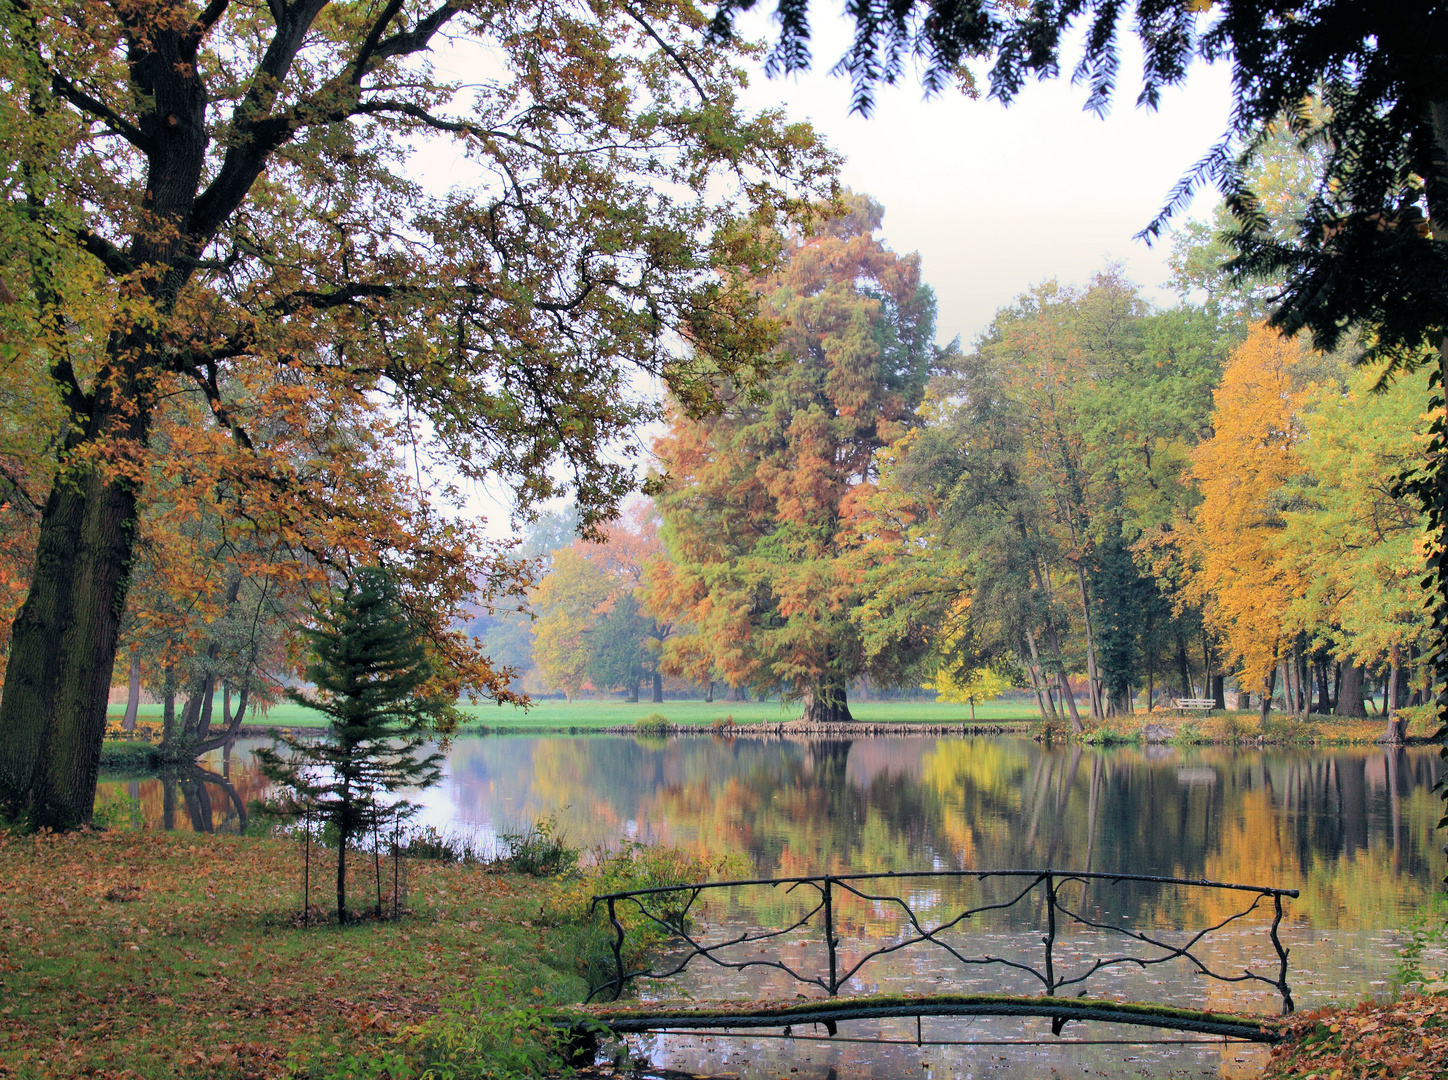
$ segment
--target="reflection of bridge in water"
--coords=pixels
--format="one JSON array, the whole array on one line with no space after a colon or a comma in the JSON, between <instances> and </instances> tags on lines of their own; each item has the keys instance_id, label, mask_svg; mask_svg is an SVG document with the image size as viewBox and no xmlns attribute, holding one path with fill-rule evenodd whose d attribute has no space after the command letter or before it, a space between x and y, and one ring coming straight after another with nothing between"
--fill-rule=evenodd
<instances>
[{"instance_id":1,"label":"reflection of bridge in water","mask_svg":"<svg viewBox=\"0 0 1448 1080\"><path fill-rule=\"evenodd\" d=\"M1115 993L1087 996L1107 978L1130 972L1147 975L1164 965L1182 966L1195 978L1273 993L1285 1015L1295 1008L1288 979L1288 950L1279 938L1286 898L1299 896L1296 890L1169 877L1052 870L1047 869L846 874L715 882L627 891L595 897L613 926L612 969L589 997L613 999L589 1011L614 1033L744 1034L777 1027L789 1038L968 1046L967 1042L924 1038L923 1019L935 1017L1042 1017L1057 1037L1071 1020L1142 1026L1255 1042L1276 1041L1276 1027L1267 1015L1209 1010L1162 1000L1162 980L1147 979L1149 1002L1130 1001ZM816 996L796 993L793 1000L621 1004L623 990L647 981L652 994L667 980L702 969L718 973L765 973ZM924 994L871 992L866 977L886 960L930 953L931 970L974 986ZM1198 929L1141 927L1142 891L1178 893L1177 912L1210 911ZM914 1039L852 1039L838 1030L843 1021L915 1018ZM643 930L666 935L671 944L658 965L630 967ZM1211 953L1213 945L1229 935L1238 954L1233 967ZM974 992L984 976L994 983L989 992ZM807 1027L827 1034L794 1033Z\"/></svg>"}]
</instances>

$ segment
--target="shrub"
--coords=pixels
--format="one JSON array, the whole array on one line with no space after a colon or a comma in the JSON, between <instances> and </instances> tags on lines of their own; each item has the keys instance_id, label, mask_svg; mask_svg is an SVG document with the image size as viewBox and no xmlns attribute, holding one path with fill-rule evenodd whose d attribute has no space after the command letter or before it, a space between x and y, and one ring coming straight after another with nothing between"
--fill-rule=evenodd
<instances>
[{"instance_id":1,"label":"shrub","mask_svg":"<svg viewBox=\"0 0 1448 1080\"><path fill-rule=\"evenodd\" d=\"M475 863L485 861L475 835L456 832L443 833L433 826L427 826L407 833L401 845L403 855L410 858L457 863Z\"/></svg>"},{"instance_id":2,"label":"shrub","mask_svg":"<svg viewBox=\"0 0 1448 1080\"><path fill-rule=\"evenodd\" d=\"M1070 722L1058 716L1048 720L1041 721L1038 729L1041 739L1046 743L1068 739L1071 733Z\"/></svg>"},{"instance_id":3,"label":"shrub","mask_svg":"<svg viewBox=\"0 0 1448 1080\"><path fill-rule=\"evenodd\" d=\"M747 876L753 868L747 857L737 854L716 857L700 856L674 848L629 840L615 849L595 848L586 869L557 892L551 908L540 910L540 918L555 925L575 924L579 927L578 970L587 981L590 992L610 982L615 975L612 948L614 932L603 906L591 908L592 896L633 890L689 884L719 878ZM669 939L665 928L641 915L633 905L620 904L615 911L627 932L623 956L627 968L636 969ZM657 902L656 911L666 922L680 929L685 925L682 910ZM681 893L678 898L681 906L687 895Z\"/></svg>"},{"instance_id":4,"label":"shrub","mask_svg":"<svg viewBox=\"0 0 1448 1080\"><path fill-rule=\"evenodd\" d=\"M638 720L633 726L635 731L640 734L657 736L670 734L675 731L675 725L660 713L655 712Z\"/></svg>"},{"instance_id":5,"label":"shrub","mask_svg":"<svg viewBox=\"0 0 1448 1080\"><path fill-rule=\"evenodd\" d=\"M711 723L711 730L717 733L731 731L736 725L733 716L730 714L723 717L715 718Z\"/></svg>"},{"instance_id":6,"label":"shrub","mask_svg":"<svg viewBox=\"0 0 1448 1080\"><path fill-rule=\"evenodd\" d=\"M118 741L160 742L162 733L162 722L154 720L137 720L132 731L123 730L121 719L111 718L107 720L104 738L107 741Z\"/></svg>"},{"instance_id":7,"label":"shrub","mask_svg":"<svg viewBox=\"0 0 1448 1080\"><path fill-rule=\"evenodd\" d=\"M578 867L581 853L579 849L570 845L554 814L536 819L521 831L499 834L506 850L499 855L497 862L502 869L532 876L546 876L568 874Z\"/></svg>"}]
</instances>

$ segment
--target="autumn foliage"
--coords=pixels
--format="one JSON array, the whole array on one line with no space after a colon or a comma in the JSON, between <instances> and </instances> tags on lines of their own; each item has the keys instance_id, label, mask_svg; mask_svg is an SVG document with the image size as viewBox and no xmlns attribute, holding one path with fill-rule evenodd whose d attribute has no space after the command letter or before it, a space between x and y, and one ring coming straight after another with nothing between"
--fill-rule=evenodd
<instances>
[{"instance_id":1,"label":"autumn foliage","mask_svg":"<svg viewBox=\"0 0 1448 1080\"><path fill-rule=\"evenodd\" d=\"M876 238L883 208L862 196L852 196L845 213L788 237L786 267L758 283L768 311L781 325L777 357L785 366L754 394L721 378L721 393L729 402L721 416L695 420L676 410L669 433L654 446L664 472L658 500L668 558L652 564L648 603L687 629L665 644L664 665L677 672L711 670L726 682L805 699L806 715L819 720L848 718L847 686L872 666L851 613L863 599L862 583L849 560L848 518L852 499L875 481L877 452L910 430L934 354L934 299L920 280L919 257L897 255Z\"/></svg>"}]
</instances>

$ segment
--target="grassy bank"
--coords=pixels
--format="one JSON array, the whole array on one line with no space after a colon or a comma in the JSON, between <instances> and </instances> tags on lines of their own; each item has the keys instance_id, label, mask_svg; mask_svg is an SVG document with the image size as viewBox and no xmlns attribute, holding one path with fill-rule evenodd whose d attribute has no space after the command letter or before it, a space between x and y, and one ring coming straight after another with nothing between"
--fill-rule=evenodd
<instances>
[{"instance_id":1,"label":"grassy bank","mask_svg":"<svg viewBox=\"0 0 1448 1080\"><path fill-rule=\"evenodd\" d=\"M583 964L602 939L600 930L581 921L588 886L493 873L480 866L421 861L411 871L410 914L399 921L299 927L301 861L297 843L287 840L117 832L18 838L0 834L0 1078L90 1077L118 1080L188 1077L243 1078L381 1076L402 1080L449 1056L465 1063L455 1077L529 1075L558 1063L541 1049L551 1028L533 1007L580 1001L587 990ZM330 871L313 864L313 903L326 907ZM367 891L359 879L357 900L366 904Z\"/></svg>"},{"instance_id":2,"label":"grassy bank","mask_svg":"<svg viewBox=\"0 0 1448 1080\"><path fill-rule=\"evenodd\" d=\"M732 716L736 724L785 722L797 718L802 710L798 703L762 702L705 702L698 700L629 703L610 700L567 700L540 699L527 710L510 706L463 706L469 727L526 731L586 731L628 726L657 712L673 725L707 727L717 720ZM861 722L955 724L972 722L969 705L920 701L862 702L851 706L852 715ZM279 703L254 723L290 727L320 726L325 721L320 714L291 703ZM990 723L1031 720L1036 713L1024 702L998 701L976 706L977 723ZM161 706L141 706L140 719L160 721ZM112 719L124 714L124 706L110 706Z\"/></svg>"},{"instance_id":3,"label":"grassy bank","mask_svg":"<svg viewBox=\"0 0 1448 1080\"><path fill-rule=\"evenodd\" d=\"M1179 745L1255 744L1260 738L1267 743L1277 745L1347 746L1373 744L1383 733L1387 721L1378 717L1350 718L1327 715L1310 715L1304 719L1290 717L1280 712L1270 713L1265 736L1261 728L1259 715L1255 710L1214 712L1205 716L1179 716L1172 710L1158 709L1149 718L1144 714L1112 718L1101 722L1087 722L1086 741L1104 743L1141 741L1143 727L1149 723L1167 728L1170 742ZM1427 708L1409 710L1410 719L1407 732L1409 739L1429 739L1437 731L1438 723ZM1066 738L1069 730L1065 723L1056 724L1053 735Z\"/></svg>"},{"instance_id":4,"label":"grassy bank","mask_svg":"<svg viewBox=\"0 0 1448 1080\"><path fill-rule=\"evenodd\" d=\"M800 716L798 703L762 702L705 702L697 700L629 703L619 701L542 699L526 710L510 706L464 706L468 721L464 731L551 732L586 732L628 727L657 714L670 726L706 728L731 716L735 724L782 723ZM1088 724L1088 742L1137 742L1146 723L1162 724L1172 731L1172 741L1184 744L1253 743L1259 736L1259 718L1256 710L1215 712L1205 717L1178 717L1174 710L1159 708L1149 717L1143 712ZM1028 725L1034 734L1043 727L1032 704L1021 700L1000 700L976 705L974 722L968 705L921 700L852 703L851 713L858 722L889 724L997 724ZM1267 741L1278 744L1357 745L1373 743L1382 732L1386 721L1374 716L1358 719L1314 715L1301 722L1274 711L1269 718ZM253 723L298 728L323 725L322 715L291 703L280 703ZM1429 738L1437 724L1425 709L1413 710L1409 738ZM159 723L161 706L141 706L140 719ZM1052 735L1068 738L1068 726L1062 721ZM113 720L124 712L122 706L110 706Z\"/></svg>"}]
</instances>

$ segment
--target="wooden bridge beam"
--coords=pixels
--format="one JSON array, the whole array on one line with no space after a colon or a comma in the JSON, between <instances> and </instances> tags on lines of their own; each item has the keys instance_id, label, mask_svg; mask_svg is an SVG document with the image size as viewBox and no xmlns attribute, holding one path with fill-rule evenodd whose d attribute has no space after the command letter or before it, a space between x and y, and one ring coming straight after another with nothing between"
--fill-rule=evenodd
<instances>
[{"instance_id":1,"label":"wooden bridge beam","mask_svg":"<svg viewBox=\"0 0 1448 1080\"><path fill-rule=\"evenodd\" d=\"M974 995L871 995L813 1002L718 1004L672 1009L647 1006L592 1006L585 1010L590 1021L602 1024L617 1034L680 1029L760 1028L816 1023L832 1026L840 1021L896 1017L999 1016L1038 1016L1060 1021L1094 1021L1163 1028L1261 1042L1276 1042L1282 1039L1274 1018L1215 1013L1164 1006L1077 998L1025 997L980 994Z\"/></svg>"}]
</instances>

